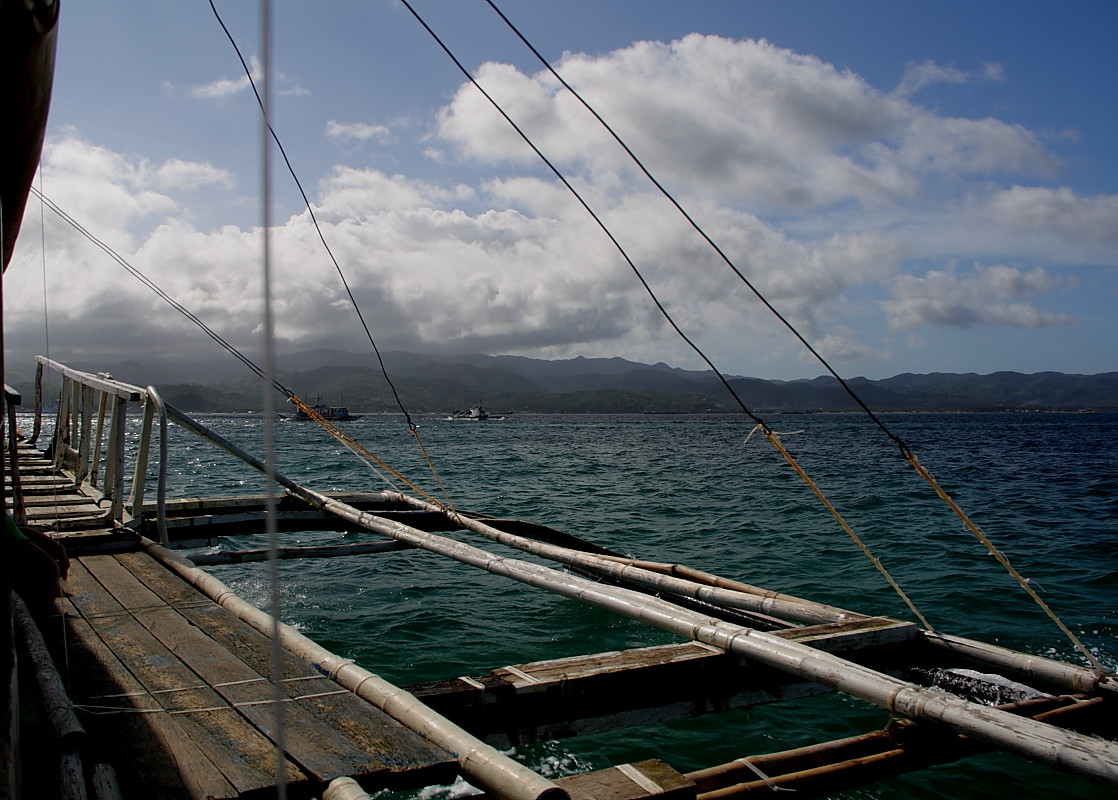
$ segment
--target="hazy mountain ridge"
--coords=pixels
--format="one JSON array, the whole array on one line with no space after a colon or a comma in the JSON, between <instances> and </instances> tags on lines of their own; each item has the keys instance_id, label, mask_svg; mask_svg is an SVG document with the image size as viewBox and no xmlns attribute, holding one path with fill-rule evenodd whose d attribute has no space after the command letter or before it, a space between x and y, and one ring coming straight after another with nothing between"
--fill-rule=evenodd
<instances>
[{"instance_id":1,"label":"hazy mountain ridge","mask_svg":"<svg viewBox=\"0 0 1118 800\"><path fill-rule=\"evenodd\" d=\"M678 369L662 363L651 365L615 358L534 359L520 356L437 356L392 352L383 355L393 385L410 412L443 412L481 403L491 409L532 412L694 412L738 410L712 372ZM875 411L1118 410L1118 371L1093 375L998 372L987 375L964 373L903 374L881 380L850 378L847 384ZM209 363L143 365L133 361L112 365L71 364L74 368L92 372L107 371L124 382L157 385L166 401L187 410L212 411L256 410L260 407L259 382L239 364ZM319 350L278 357L278 380L308 402L348 405L352 410L393 411L398 408L374 356ZM785 381L733 376L728 380L752 411L855 411L855 403L832 377ZM30 401L34 391L33 370L9 372L7 381Z\"/></svg>"}]
</instances>

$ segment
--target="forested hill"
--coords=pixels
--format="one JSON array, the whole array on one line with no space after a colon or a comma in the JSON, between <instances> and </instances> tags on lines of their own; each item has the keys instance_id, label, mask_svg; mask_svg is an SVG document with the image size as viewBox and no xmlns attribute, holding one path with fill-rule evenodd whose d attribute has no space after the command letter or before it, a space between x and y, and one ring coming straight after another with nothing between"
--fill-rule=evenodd
<instances>
[{"instance_id":1,"label":"forested hill","mask_svg":"<svg viewBox=\"0 0 1118 800\"><path fill-rule=\"evenodd\" d=\"M737 410L724 388L711 373L678 369L664 364L647 365L618 358L598 359L580 358L552 361L512 356L434 357L403 353L386 353L386 365L403 402L412 413L445 412L480 404L491 410L550 413L716 412ZM990 375L937 373L923 375L905 374L882 380L852 378L847 382L872 409L882 411L990 411L1077 410L1118 411L1118 372L1091 375L997 372ZM236 372L239 365L213 364L144 365L130 362L116 365L71 364L77 368L93 372L108 371L121 380L141 385L156 384L167 402L185 410L204 411L258 410L260 404L258 384ZM293 354L280 359L280 381L307 401L347 406L354 411L393 411L397 408L384 378L368 357L333 351ZM731 384L749 407L759 412L854 411L854 402L830 376L789 382L733 376ZM29 398L33 396L30 368L25 375L10 370L6 381Z\"/></svg>"}]
</instances>

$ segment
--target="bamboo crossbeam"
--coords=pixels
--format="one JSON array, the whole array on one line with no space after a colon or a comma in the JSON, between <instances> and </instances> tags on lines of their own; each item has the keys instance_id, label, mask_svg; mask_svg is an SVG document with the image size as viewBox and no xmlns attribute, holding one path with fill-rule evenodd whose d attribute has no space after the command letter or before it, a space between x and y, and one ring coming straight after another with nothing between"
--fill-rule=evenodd
<instances>
[{"instance_id":1,"label":"bamboo crossbeam","mask_svg":"<svg viewBox=\"0 0 1118 800\"><path fill-rule=\"evenodd\" d=\"M312 504L372 530L413 545L498 574L627 616L688 638L730 651L783 671L818 682L911 719L925 719L1034 760L1118 786L1118 744L1080 735L908 683L807 646L745 627L719 622L632 590L595 583L520 560L502 557L457 541L422 532L342 504L277 474L275 480ZM254 467L263 470L263 463L168 406L168 413Z\"/></svg>"},{"instance_id":2,"label":"bamboo crossbeam","mask_svg":"<svg viewBox=\"0 0 1118 800\"><path fill-rule=\"evenodd\" d=\"M686 637L728 650L790 673L819 682L912 719L928 719L975 738L1059 768L1118 785L1118 745L1060 729L916 686L798 643L747 628L718 622L630 590L605 586L514 559L500 557L452 540L424 533L357 511L351 520L423 548L448 555L467 563L619 613ZM328 503L340 513L339 503Z\"/></svg>"},{"instance_id":3,"label":"bamboo crossbeam","mask_svg":"<svg viewBox=\"0 0 1118 800\"><path fill-rule=\"evenodd\" d=\"M514 559L496 556L478 548L419 531L351 509L320 495L323 505L355 522L398 539L508 577L610 610L698 641L728 650L790 673L818 682L912 719L928 719L975 738L1060 768L1118 786L1118 745L1018 717L896 679L813 648L758 631L719 622L634 591L599 584Z\"/></svg>"},{"instance_id":4,"label":"bamboo crossbeam","mask_svg":"<svg viewBox=\"0 0 1118 800\"><path fill-rule=\"evenodd\" d=\"M480 521L397 492L392 498L423 510L443 513L455 523L497 542L525 552L634 583L647 588L666 591L724 607L762 613L807 624L848 621L866 616L834 607L768 592L725 587L683 578L648 569L645 562L587 553L534 540L499 530Z\"/></svg>"},{"instance_id":5,"label":"bamboo crossbeam","mask_svg":"<svg viewBox=\"0 0 1118 800\"><path fill-rule=\"evenodd\" d=\"M750 756L725 764L689 773L685 776L694 782L700 800L727 800L753 794L766 795L777 789L795 791L806 797L826 794L934 765L948 763L985 751L988 746L967 737L923 737L907 722L895 722L885 729L850 737L777 752ZM998 706L1002 710L1041 719L1067 718L1080 714L1099 702L1099 698L1083 700L1078 696L1040 698Z\"/></svg>"},{"instance_id":6,"label":"bamboo crossbeam","mask_svg":"<svg viewBox=\"0 0 1118 800\"><path fill-rule=\"evenodd\" d=\"M124 800L121 792L114 767L106 762L94 765L90 782L95 797L99 800Z\"/></svg>"},{"instance_id":7,"label":"bamboo crossbeam","mask_svg":"<svg viewBox=\"0 0 1118 800\"><path fill-rule=\"evenodd\" d=\"M42 635L22 599L17 594L11 593L13 620L18 628L23 646L32 664L39 688L40 698L60 744L59 765L59 791L63 800L85 800L86 794L81 747L85 744L87 733L78 718Z\"/></svg>"},{"instance_id":8,"label":"bamboo crossbeam","mask_svg":"<svg viewBox=\"0 0 1118 800\"><path fill-rule=\"evenodd\" d=\"M1024 680L1037 680L1073 692L1096 692L1118 695L1118 677L1112 674L1104 674L1094 670L1015 651L983 642L935 632L925 632L924 637L929 644L967 659L1010 671Z\"/></svg>"},{"instance_id":9,"label":"bamboo crossbeam","mask_svg":"<svg viewBox=\"0 0 1118 800\"><path fill-rule=\"evenodd\" d=\"M848 615L851 619L866 616L859 613L755 586L738 581L729 579L682 564L674 564L622 558L614 556L602 556L605 558L623 563L629 563L643 569L689 580L696 583L797 603L831 610L837 615Z\"/></svg>"}]
</instances>

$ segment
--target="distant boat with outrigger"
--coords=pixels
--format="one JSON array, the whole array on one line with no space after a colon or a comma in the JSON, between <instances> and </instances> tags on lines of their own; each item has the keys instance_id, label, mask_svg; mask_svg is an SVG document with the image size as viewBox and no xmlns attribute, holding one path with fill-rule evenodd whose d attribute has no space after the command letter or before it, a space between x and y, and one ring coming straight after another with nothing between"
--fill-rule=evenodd
<instances>
[{"instance_id":1,"label":"distant boat with outrigger","mask_svg":"<svg viewBox=\"0 0 1118 800\"><path fill-rule=\"evenodd\" d=\"M332 406L318 403L310 407L314 414L328 421L335 422L342 422L360 420L363 415L351 414L346 406ZM288 418L295 421L314 421L315 417L300 408Z\"/></svg>"},{"instance_id":2,"label":"distant boat with outrigger","mask_svg":"<svg viewBox=\"0 0 1118 800\"><path fill-rule=\"evenodd\" d=\"M478 421L493 420L498 421L508 419L503 415L495 415L491 416L481 405L477 405L465 410L456 411L445 419L449 421L467 420L468 421Z\"/></svg>"}]
</instances>

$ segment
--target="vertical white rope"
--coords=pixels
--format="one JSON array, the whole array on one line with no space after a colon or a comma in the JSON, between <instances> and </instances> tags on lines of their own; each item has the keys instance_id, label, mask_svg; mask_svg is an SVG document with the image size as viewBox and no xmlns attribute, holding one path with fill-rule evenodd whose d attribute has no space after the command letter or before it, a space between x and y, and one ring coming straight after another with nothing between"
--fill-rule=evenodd
<instances>
[{"instance_id":1,"label":"vertical white rope","mask_svg":"<svg viewBox=\"0 0 1118 800\"><path fill-rule=\"evenodd\" d=\"M40 233L43 310L44 353L47 358L51 358L49 331L48 292L47 262L45 236L45 203L44 182L42 158L40 153L38 172L40 208ZM60 505L57 494L51 494L54 501L50 507L55 511L50 523L51 527L57 526L60 521ZM44 379L46 384L44 396L50 397L52 370L44 370Z\"/></svg>"},{"instance_id":2,"label":"vertical white rope","mask_svg":"<svg viewBox=\"0 0 1118 800\"><path fill-rule=\"evenodd\" d=\"M270 592L270 611L273 627L271 639L271 665L273 684L273 701L276 796L279 800L287 800L285 767L286 759L280 628L278 549L275 494L275 443L274 432L275 414L273 382L275 374L274 325L271 303L271 251L270 244L271 162L270 131L271 85L271 0L262 0L261 7L262 116L260 132L261 152L261 199L263 282L264 376L262 382L263 443L266 468L265 479L266 528L269 554L268 565Z\"/></svg>"},{"instance_id":3,"label":"vertical white rope","mask_svg":"<svg viewBox=\"0 0 1118 800\"><path fill-rule=\"evenodd\" d=\"M51 358L49 330L48 295L47 262L45 238L45 211L43 165L40 157L38 173L39 181L40 216L41 262L44 326L44 353L47 358ZM49 376L48 378L48 391L49 389Z\"/></svg>"}]
</instances>

